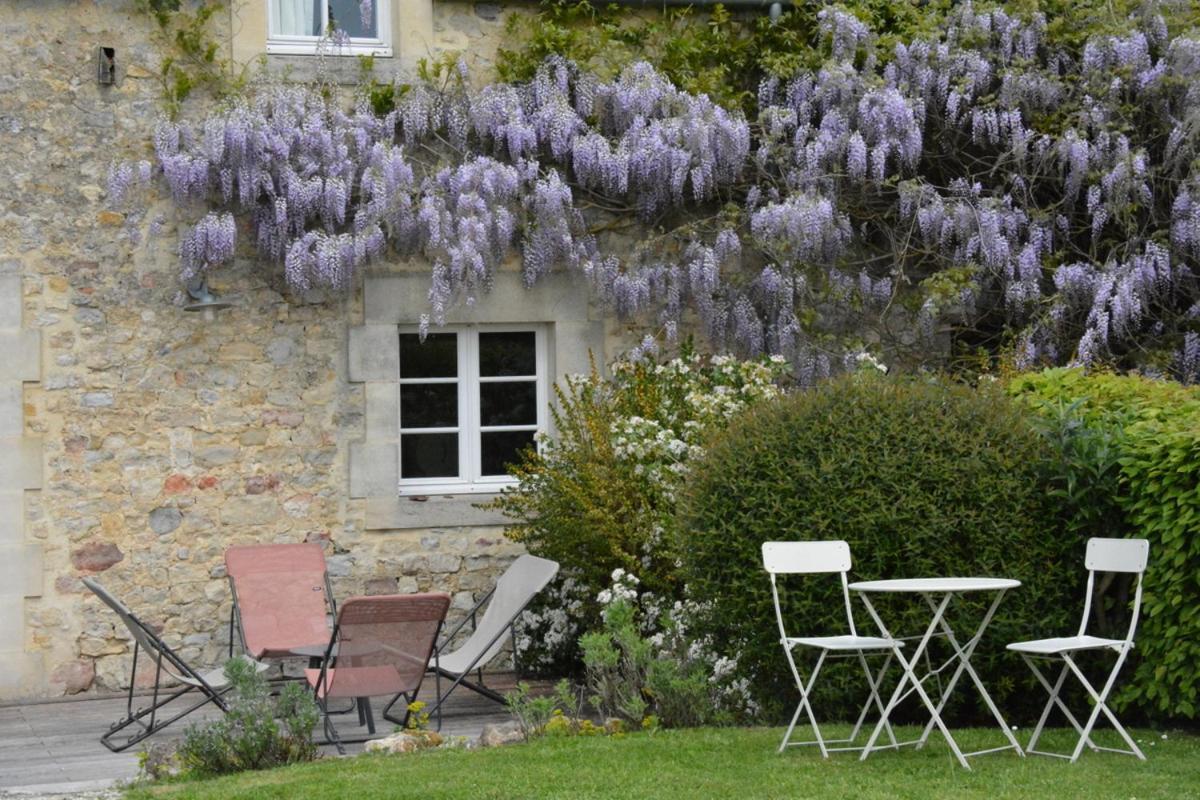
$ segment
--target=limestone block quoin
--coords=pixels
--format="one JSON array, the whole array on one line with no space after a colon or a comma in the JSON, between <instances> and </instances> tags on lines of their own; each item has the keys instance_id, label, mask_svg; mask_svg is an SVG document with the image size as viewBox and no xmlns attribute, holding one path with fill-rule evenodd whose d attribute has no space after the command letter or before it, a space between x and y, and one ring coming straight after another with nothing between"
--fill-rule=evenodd
<instances>
[{"instance_id":1,"label":"limestone block quoin","mask_svg":"<svg viewBox=\"0 0 1200 800\"><path fill-rule=\"evenodd\" d=\"M0 361L0 526L0 661L5 667L0 678L0 700L22 696L41 679L41 660L38 652L30 652L27 646L26 599L39 598L44 591L42 543L28 540L25 530L25 491L41 489L43 481L43 451L41 439L25 434L24 383L40 381L41 375L41 331L23 329L24 294L22 275L0 275L0 353L6 354Z\"/></svg>"}]
</instances>

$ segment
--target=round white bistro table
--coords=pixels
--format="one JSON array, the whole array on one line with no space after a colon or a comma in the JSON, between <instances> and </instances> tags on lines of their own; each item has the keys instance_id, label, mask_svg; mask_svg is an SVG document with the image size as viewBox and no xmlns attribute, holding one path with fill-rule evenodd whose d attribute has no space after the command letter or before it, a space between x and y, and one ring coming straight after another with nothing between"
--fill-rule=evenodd
<instances>
[{"instance_id":1,"label":"round white bistro table","mask_svg":"<svg viewBox=\"0 0 1200 800\"><path fill-rule=\"evenodd\" d=\"M936 724L962 767L970 769L967 757L1011 749L1024 756L1023 752L969 661L972 654L1007 591L1020 586L1020 581L1012 579L972 577L948 577L866 581L850 583L848 588L860 595L868 612L885 638L894 638L870 601L871 594L917 594L923 597L933 614L932 618L917 646L907 658L902 649L895 652L904 672L861 755L860 761L876 750L914 744L918 749L924 745ZM1009 743L1003 746L967 753L962 752L941 718L941 712L964 671L967 672ZM881 731L895 708L912 692L916 692L930 713L931 718L919 739L904 743L875 746ZM955 597L963 593L992 592L996 595L973 636L960 646L944 614ZM953 655L939 667L919 676L915 668L938 629L954 650ZM939 674L955 660L959 663L935 706L923 685L924 680Z\"/></svg>"}]
</instances>

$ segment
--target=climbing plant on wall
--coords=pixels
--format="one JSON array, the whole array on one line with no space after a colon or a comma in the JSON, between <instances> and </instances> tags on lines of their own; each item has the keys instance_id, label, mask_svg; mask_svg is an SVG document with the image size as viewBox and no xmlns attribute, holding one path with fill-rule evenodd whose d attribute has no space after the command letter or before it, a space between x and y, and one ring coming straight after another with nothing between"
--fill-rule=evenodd
<instances>
[{"instance_id":1,"label":"climbing plant on wall","mask_svg":"<svg viewBox=\"0 0 1200 800\"><path fill-rule=\"evenodd\" d=\"M695 327L713 349L743 354L778 353L792 360L802 381L825 375L869 336L900 357L921 358L930 339L949 329L965 346L1010 354L1021 365L1045 362L1137 364L1194 375L1187 335L1200 327L1200 174L1197 170L1200 38L1172 29L1195 14L1159 4L1089 38L1077 52L1048 39L1046 17L964 4L947 13L944 32L897 44L884 64L872 29L844 8L824 7L817 15L821 63L785 79L769 77L759 86L752 116L680 88L647 62L635 62L607 79L560 57L548 57L528 80L472 88L462 67L437 66L393 95L394 108L380 115L365 98L350 110L319 89L273 84L192 124L162 123L155 137L155 164L122 165L113 171L111 198L125 203L136 185L160 175L175 201L197 218L180 242L181 271L189 279L230 262L240 237L295 288L346 287L371 260L418 257L432 265L426 326L439 324L453 303L484 301L495 274L510 259L518 262L527 286L563 269L620 317L642 321L651 338L675 339L683 326Z\"/></svg>"}]
</instances>

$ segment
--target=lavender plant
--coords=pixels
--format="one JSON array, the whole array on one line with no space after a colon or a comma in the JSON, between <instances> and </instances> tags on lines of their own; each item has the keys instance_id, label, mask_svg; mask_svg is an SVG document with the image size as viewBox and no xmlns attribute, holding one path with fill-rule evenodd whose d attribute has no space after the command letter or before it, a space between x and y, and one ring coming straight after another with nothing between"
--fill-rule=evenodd
<instances>
[{"instance_id":1,"label":"lavender plant","mask_svg":"<svg viewBox=\"0 0 1200 800\"><path fill-rule=\"evenodd\" d=\"M181 271L188 278L230 262L239 229L264 263L277 265L293 288L344 287L371 260L418 257L431 267L429 324L440 324L452 304L480 302L507 261L518 259L528 287L555 270L571 271L618 317L640 321L657 341L695 329L718 353L783 355L807 383L852 360L869 337L902 362L937 359L930 340L948 332L964 345L1010 355L1019 367L1049 362L1138 366L1194 377L1200 312L1200 174L1197 170L1200 39L1172 30L1169 20L1191 18L1171 0L1157 0L1119 26L1090 38L1080 52L1050 42L1045 17L962 3L936 37L898 43L886 65L876 61L876 33L847 10L828 6L819 16L827 60L818 68L762 83L754 119L678 88L648 63L635 63L604 81L559 58L549 58L530 81L470 88L464 69L437 71L398 92L394 111L376 115L365 99L350 111L312 87L266 85L253 96L191 124L162 123L156 136L156 168L177 204L199 222L180 240ZM144 176L142 166L114 168L111 199L128 203Z\"/></svg>"}]
</instances>

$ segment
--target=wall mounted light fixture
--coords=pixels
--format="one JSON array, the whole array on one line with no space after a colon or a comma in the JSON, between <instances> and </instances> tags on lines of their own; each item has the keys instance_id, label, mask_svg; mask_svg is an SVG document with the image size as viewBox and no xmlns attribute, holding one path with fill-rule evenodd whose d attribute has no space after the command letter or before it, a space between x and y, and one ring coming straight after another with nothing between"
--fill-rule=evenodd
<instances>
[{"instance_id":1,"label":"wall mounted light fixture","mask_svg":"<svg viewBox=\"0 0 1200 800\"><path fill-rule=\"evenodd\" d=\"M189 300L183 307L186 312L203 312L206 321L212 321L215 317L215 311L231 307L231 303L222 299L208 287L206 276L197 276L185 285Z\"/></svg>"}]
</instances>

